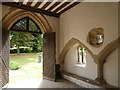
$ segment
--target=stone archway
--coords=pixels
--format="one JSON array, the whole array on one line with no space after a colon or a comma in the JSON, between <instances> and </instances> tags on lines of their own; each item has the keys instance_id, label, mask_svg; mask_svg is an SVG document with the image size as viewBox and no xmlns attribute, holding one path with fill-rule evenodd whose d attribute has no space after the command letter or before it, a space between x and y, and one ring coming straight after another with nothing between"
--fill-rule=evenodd
<instances>
[{"instance_id":1,"label":"stone archway","mask_svg":"<svg viewBox=\"0 0 120 90\"><path fill-rule=\"evenodd\" d=\"M25 18L23 17L28 17L32 19L39 27L39 29L40 27L43 34L46 33L53 32L48 22L44 16L43 15L31 12L20 9L14 9L10 11L9 11L6 16L2 19L2 25L4 29L9 30L14 23L20 19Z\"/></svg>"},{"instance_id":2,"label":"stone archway","mask_svg":"<svg viewBox=\"0 0 120 90\"><path fill-rule=\"evenodd\" d=\"M87 49L87 50L94 59L95 56L88 47L81 42L77 39L75 38L73 38L69 40L67 44L66 44L62 50L62 51L59 56L59 60L61 65L64 63L64 59L66 55L70 48L74 46L76 44L80 44L78 45L82 46Z\"/></svg>"},{"instance_id":3,"label":"stone archway","mask_svg":"<svg viewBox=\"0 0 120 90\"><path fill-rule=\"evenodd\" d=\"M64 47L61 52L59 56L59 60L61 65L64 63L64 59L66 55L70 48L74 46L76 44L80 44L78 45L82 46L87 49L87 50L93 58L95 63L97 64L99 61L99 60L103 62L106 62L106 59L110 54L111 53L117 48L120 46L120 37L117 39L105 46L103 50L97 55L93 54L91 50L85 45L80 41L78 39L74 38L70 39Z\"/></svg>"},{"instance_id":4,"label":"stone archway","mask_svg":"<svg viewBox=\"0 0 120 90\"><path fill-rule=\"evenodd\" d=\"M70 49L72 47L76 44L80 44L78 45L85 47L83 48L87 48L86 49L93 58L94 61L97 65L97 78L95 79L97 83L102 84L107 84L104 78L104 72L103 74L104 66L105 62L106 64L106 59L113 51L119 47L120 47L120 37L117 39L105 46L103 50L97 55L93 54L91 50L85 45L77 39L75 38L73 38L67 42L67 43L62 50L59 56L59 60L61 65L61 71L63 71L64 65L64 61L66 60L64 60L67 53Z\"/></svg>"},{"instance_id":5,"label":"stone archway","mask_svg":"<svg viewBox=\"0 0 120 90\"><path fill-rule=\"evenodd\" d=\"M55 66L56 62L55 64L56 58L55 59L56 55L56 47L54 47L55 45L55 32L53 32L47 20L43 15L27 11L19 9L16 9L12 8L5 16L4 18L3 16L2 23L2 50L1 49L2 57L2 72L3 74L2 79L3 83L2 81L2 87L6 85L8 82L9 84L9 31L13 24L17 22L19 20L25 17L29 17L30 18L38 25L41 30L42 34L44 34L43 37L43 45L44 43L43 52L43 60L44 58L43 62L44 66L43 64L43 78L49 79L50 80L54 80L54 82L56 78L55 75ZM50 73L48 69L51 69L51 71ZM49 68L46 66L49 65ZM48 44L45 43L47 42ZM47 53L50 52L52 53ZM52 49L49 49L50 48ZM49 57L51 58L48 58ZM48 61L50 62L47 62ZM45 64L46 63L48 64Z\"/></svg>"}]
</instances>

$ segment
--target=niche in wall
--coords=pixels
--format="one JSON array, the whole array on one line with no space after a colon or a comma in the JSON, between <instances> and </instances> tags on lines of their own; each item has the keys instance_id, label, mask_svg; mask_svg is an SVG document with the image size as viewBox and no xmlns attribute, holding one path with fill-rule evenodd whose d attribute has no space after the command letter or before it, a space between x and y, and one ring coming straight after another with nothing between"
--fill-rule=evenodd
<instances>
[{"instance_id":1,"label":"niche in wall","mask_svg":"<svg viewBox=\"0 0 120 90\"><path fill-rule=\"evenodd\" d=\"M104 33L103 28L95 28L91 30L88 34L87 41L90 45L95 47L99 47L103 44L104 40Z\"/></svg>"}]
</instances>

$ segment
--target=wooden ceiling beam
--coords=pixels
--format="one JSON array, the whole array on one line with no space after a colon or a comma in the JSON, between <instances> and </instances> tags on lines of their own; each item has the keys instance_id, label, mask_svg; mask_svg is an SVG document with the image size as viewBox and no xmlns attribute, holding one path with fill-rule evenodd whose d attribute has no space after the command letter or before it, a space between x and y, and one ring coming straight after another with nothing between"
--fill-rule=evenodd
<instances>
[{"instance_id":1,"label":"wooden ceiling beam","mask_svg":"<svg viewBox=\"0 0 120 90\"><path fill-rule=\"evenodd\" d=\"M67 5L71 3L72 2L64 2L62 5L52 12L54 12L55 13L63 8Z\"/></svg>"},{"instance_id":2,"label":"wooden ceiling beam","mask_svg":"<svg viewBox=\"0 0 120 90\"><path fill-rule=\"evenodd\" d=\"M81 2L75 2L69 6L58 13L61 14L75 6Z\"/></svg>"},{"instance_id":3,"label":"wooden ceiling beam","mask_svg":"<svg viewBox=\"0 0 120 90\"><path fill-rule=\"evenodd\" d=\"M26 6L27 4L27 6L31 6L32 2L27 2Z\"/></svg>"},{"instance_id":4,"label":"wooden ceiling beam","mask_svg":"<svg viewBox=\"0 0 120 90\"><path fill-rule=\"evenodd\" d=\"M43 9L44 10L50 3L51 5L51 2L47 2L41 9Z\"/></svg>"},{"instance_id":5,"label":"wooden ceiling beam","mask_svg":"<svg viewBox=\"0 0 120 90\"><path fill-rule=\"evenodd\" d=\"M34 0L29 0L26 5L28 6L32 6L30 5L32 4Z\"/></svg>"},{"instance_id":6,"label":"wooden ceiling beam","mask_svg":"<svg viewBox=\"0 0 120 90\"><path fill-rule=\"evenodd\" d=\"M55 2L55 4L54 4L47 10L50 11L54 8L59 4L62 2Z\"/></svg>"},{"instance_id":7,"label":"wooden ceiling beam","mask_svg":"<svg viewBox=\"0 0 120 90\"><path fill-rule=\"evenodd\" d=\"M55 17L59 18L60 14L55 13L53 12L49 12L49 11L36 8L32 7L27 7L29 6L24 5L14 2L2 2L3 6L4 5L15 7L17 8L26 10L34 12L43 14Z\"/></svg>"},{"instance_id":8,"label":"wooden ceiling beam","mask_svg":"<svg viewBox=\"0 0 120 90\"><path fill-rule=\"evenodd\" d=\"M34 7L37 8L41 5L42 2L37 2Z\"/></svg>"},{"instance_id":9,"label":"wooden ceiling beam","mask_svg":"<svg viewBox=\"0 0 120 90\"><path fill-rule=\"evenodd\" d=\"M31 33L35 33L42 34L41 30L40 32L33 31L21 30L12 30L10 31L19 32L24 32Z\"/></svg>"},{"instance_id":10,"label":"wooden ceiling beam","mask_svg":"<svg viewBox=\"0 0 120 90\"><path fill-rule=\"evenodd\" d=\"M24 0L19 0L18 2L21 4L23 4Z\"/></svg>"}]
</instances>

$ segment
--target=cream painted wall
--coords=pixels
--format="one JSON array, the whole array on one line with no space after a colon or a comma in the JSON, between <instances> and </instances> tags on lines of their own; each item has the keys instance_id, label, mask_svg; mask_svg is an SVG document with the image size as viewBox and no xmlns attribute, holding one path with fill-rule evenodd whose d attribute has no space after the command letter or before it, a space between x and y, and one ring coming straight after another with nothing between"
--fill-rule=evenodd
<instances>
[{"instance_id":1,"label":"cream painted wall","mask_svg":"<svg viewBox=\"0 0 120 90\"><path fill-rule=\"evenodd\" d=\"M120 68L120 66L118 66L118 49L114 50L110 55L110 56L107 57L107 61L104 66L104 76L106 80L108 83L108 84L113 85L117 87L118 85L118 68Z\"/></svg>"},{"instance_id":2,"label":"cream painted wall","mask_svg":"<svg viewBox=\"0 0 120 90\"><path fill-rule=\"evenodd\" d=\"M2 18L9 12L10 8L9 6L2 5Z\"/></svg>"},{"instance_id":3,"label":"cream painted wall","mask_svg":"<svg viewBox=\"0 0 120 90\"><path fill-rule=\"evenodd\" d=\"M95 79L97 75L97 70L96 69L97 67L93 60L93 59L89 53L87 51L86 55L87 53L86 60L87 58L86 63L86 67L77 66L78 56L77 58L78 53L77 52L77 47L79 46L76 45L70 49L66 55L64 65L64 71L66 71L77 75L80 76L88 78L92 80L96 80Z\"/></svg>"},{"instance_id":4,"label":"cream painted wall","mask_svg":"<svg viewBox=\"0 0 120 90\"><path fill-rule=\"evenodd\" d=\"M59 55L62 50L67 42L73 37L76 38L86 45L95 55L99 54L100 51L104 49L103 48L111 42L117 39L118 37L118 7L117 3L107 2L109 3L103 2L105 3L99 2L100 3L94 2L83 2L74 7L63 14L61 15L60 20L59 43ZM84 68L75 67L74 64L75 63L77 59L76 54L76 50L74 46L67 54L65 58L64 69L67 71L80 76L83 76L90 79L95 79L97 71L95 70L97 69L96 65L93 61L93 60L89 54L87 54L87 61L88 67ZM104 30L104 41L103 45L99 48L95 48L89 45L86 40L87 39L87 35L90 30L94 28L99 28L97 27L102 27ZM109 72L108 68L110 63L108 63L108 64L105 68L106 72L105 70L105 78L107 75L107 78L106 78L108 82L109 83L114 86L117 86L116 75L118 73L114 73L116 74L112 76L115 78L111 78L106 73ZM117 66L117 60L118 60L115 55L112 55L112 58L107 58L110 60L108 61L114 62L114 66L113 66L113 70L117 71L117 67L114 67ZM113 58L117 59L113 61ZM114 82L111 81L113 80Z\"/></svg>"},{"instance_id":5,"label":"cream painted wall","mask_svg":"<svg viewBox=\"0 0 120 90\"><path fill-rule=\"evenodd\" d=\"M2 11L2 5L0 3L0 11ZM2 13L0 13L0 21L2 18Z\"/></svg>"},{"instance_id":6,"label":"cream painted wall","mask_svg":"<svg viewBox=\"0 0 120 90\"><path fill-rule=\"evenodd\" d=\"M73 37L77 38L78 39L82 42L88 47L89 47L94 54L99 54L100 51L108 44L114 40L118 38L118 8L117 3L104 3L98 2L100 3L90 2L83 2L85 3L80 3L80 4L74 7L63 14L61 15L60 20L60 36L62 35L62 37L60 37L60 50L59 53L60 53L65 45L68 41L69 40ZM89 45L86 41L87 35L90 30L98 27L102 27L104 29L105 39L103 45L99 48L95 48Z\"/></svg>"},{"instance_id":7,"label":"cream painted wall","mask_svg":"<svg viewBox=\"0 0 120 90\"><path fill-rule=\"evenodd\" d=\"M51 27L54 32L59 31L59 18L57 18L49 16L44 15L46 18Z\"/></svg>"}]
</instances>

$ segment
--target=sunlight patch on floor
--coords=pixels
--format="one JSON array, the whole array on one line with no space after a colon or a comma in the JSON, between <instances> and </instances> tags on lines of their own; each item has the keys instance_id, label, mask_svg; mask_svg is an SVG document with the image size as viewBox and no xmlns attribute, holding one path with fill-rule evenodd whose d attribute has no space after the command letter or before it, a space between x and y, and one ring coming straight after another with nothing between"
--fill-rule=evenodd
<instances>
[{"instance_id":1,"label":"sunlight patch on floor","mask_svg":"<svg viewBox=\"0 0 120 90\"><path fill-rule=\"evenodd\" d=\"M42 78L40 79L35 79L21 82L19 82L15 84L11 84L7 87L10 88L39 88L39 86L42 80Z\"/></svg>"}]
</instances>

